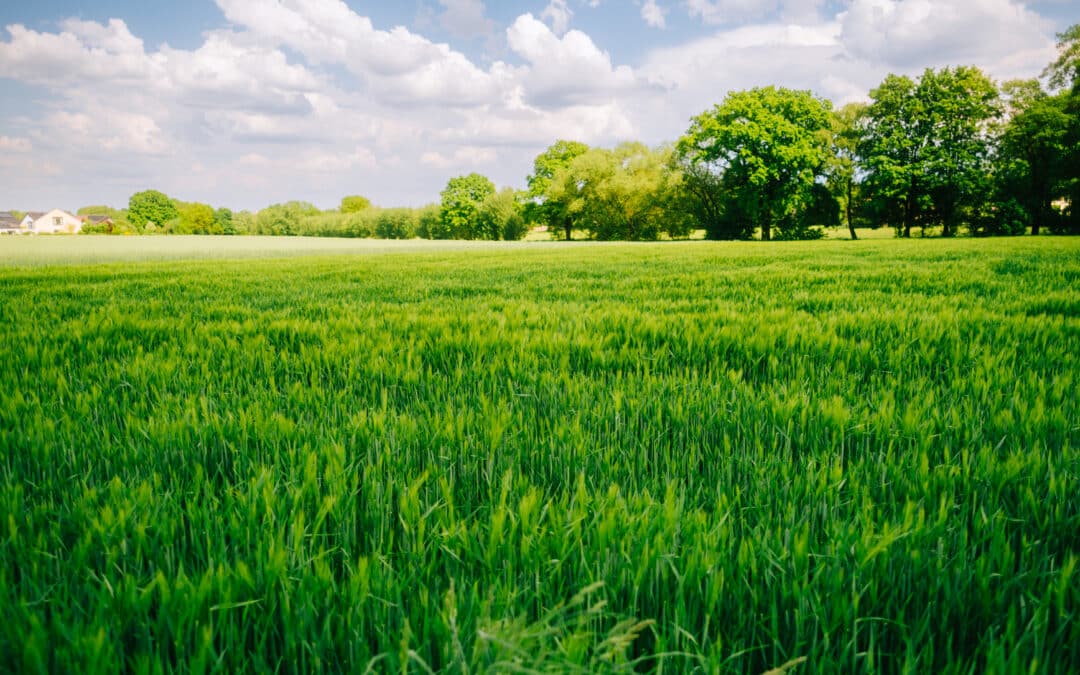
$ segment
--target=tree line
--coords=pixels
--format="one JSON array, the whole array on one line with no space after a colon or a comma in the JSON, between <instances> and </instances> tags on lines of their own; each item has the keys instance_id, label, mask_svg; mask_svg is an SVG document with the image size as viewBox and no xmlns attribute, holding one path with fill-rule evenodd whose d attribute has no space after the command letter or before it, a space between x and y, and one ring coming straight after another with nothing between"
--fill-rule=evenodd
<instances>
[{"instance_id":1,"label":"tree line","mask_svg":"<svg viewBox=\"0 0 1080 675\"><path fill-rule=\"evenodd\" d=\"M78 213L111 215L113 232L288 235L441 239L519 239L535 228L546 229L556 238L586 237L599 240L648 240L685 237L700 229L711 239L815 239L830 227L845 227L855 239L859 228L893 228L900 237L932 233L948 237L964 232L977 236L1080 232L1080 139L1080 24L1059 35L1059 55L1039 79L1009 81L999 86L975 66L928 69L916 78L890 74L869 94L869 102L835 106L810 92L770 86L729 93L722 102L693 118L685 134L673 144L653 148L633 141L607 149L559 139L536 157L524 190L498 189L489 178L476 173L450 179L437 202L421 208L379 208L358 194L345 197L338 208L325 212L306 202L279 203L253 213L182 202L150 189L133 195L126 210L87 206Z\"/></svg>"}]
</instances>

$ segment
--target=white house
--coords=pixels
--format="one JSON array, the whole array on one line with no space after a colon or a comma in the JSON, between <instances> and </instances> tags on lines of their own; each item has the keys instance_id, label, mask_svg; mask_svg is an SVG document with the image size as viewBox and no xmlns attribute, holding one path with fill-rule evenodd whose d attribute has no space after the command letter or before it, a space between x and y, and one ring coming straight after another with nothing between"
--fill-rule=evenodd
<instances>
[{"instance_id":1,"label":"white house","mask_svg":"<svg viewBox=\"0 0 1080 675\"><path fill-rule=\"evenodd\" d=\"M61 209L54 209L48 212L30 212L23 221L24 225L27 219L31 220L29 230L35 234L78 233L82 227L82 221L77 217Z\"/></svg>"}]
</instances>

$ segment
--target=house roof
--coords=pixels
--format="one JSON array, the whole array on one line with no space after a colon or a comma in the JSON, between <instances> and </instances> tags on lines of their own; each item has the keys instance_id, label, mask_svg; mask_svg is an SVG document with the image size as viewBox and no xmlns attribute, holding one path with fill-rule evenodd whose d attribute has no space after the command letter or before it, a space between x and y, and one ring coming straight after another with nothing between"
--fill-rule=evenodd
<instances>
[{"instance_id":1,"label":"house roof","mask_svg":"<svg viewBox=\"0 0 1080 675\"><path fill-rule=\"evenodd\" d=\"M14 226L18 226L21 221L9 212L0 212L0 226L9 225Z\"/></svg>"},{"instance_id":2,"label":"house roof","mask_svg":"<svg viewBox=\"0 0 1080 675\"><path fill-rule=\"evenodd\" d=\"M83 222L89 222L95 224L99 224L105 222L113 222L113 219L109 215L94 214L89 215L81 215L76 217Z\"/></svg>"},{"instance_id":3,"label":"house roof","mask_svg":"<svg viewBox=\"0 0 1080 675\"><path fill-rule=\"evenodd\" d=\"M31 219L36 220L44 216L47 212L30 211L25 214L31 218Z\"/></svg>"}]
</instances>

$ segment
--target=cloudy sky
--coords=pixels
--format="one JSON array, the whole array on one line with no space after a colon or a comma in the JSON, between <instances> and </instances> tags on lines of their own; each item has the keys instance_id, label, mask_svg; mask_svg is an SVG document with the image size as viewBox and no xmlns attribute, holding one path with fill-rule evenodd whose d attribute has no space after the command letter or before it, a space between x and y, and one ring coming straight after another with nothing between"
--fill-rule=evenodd
<instances>
[{"instance_id":1,"label":"cloudy sky","mask_svg":"<svg viewBox=\"0 0 1080 675\"><path fill-rule=\"evenodd\" d=\"M1054 33L1079 20L1072 0L474 0L187 0L3 0L0 11L0 209L74 208L100 202L122 207L134 191L153 187L181 199L247 210L295 198L334 208L345 194L364 194L380 205L419 205L435 200L448 178L478 170L500 185L522 186L536 154L560 137L608 146L627 139L656 144L674 140L687 128L690 117L719 102L727 91L771 84L807 89L838 103L861 99L889 72L916 74L926 67L977 64L997 80L1036 76L1054 56Z\"/></svg>"}]
</instances>

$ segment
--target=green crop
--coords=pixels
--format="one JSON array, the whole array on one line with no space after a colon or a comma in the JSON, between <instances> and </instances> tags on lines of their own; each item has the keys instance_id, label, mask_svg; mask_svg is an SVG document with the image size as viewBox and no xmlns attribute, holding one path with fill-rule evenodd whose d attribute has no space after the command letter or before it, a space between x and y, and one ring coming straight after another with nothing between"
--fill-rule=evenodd
<instances>
[{"instance_id":1,"label":"green crop","mask_svg":"<svg viewBox=\"0 0 1080 675\"><path fill-rule=\"evenodd\" d=\"M622 244L263 259L130 262L0 267L0 670L16 672L709 672L1077 672L1080 662L1080 242L1069 239L789 244Z\"/></svg>"}]
</instances>

